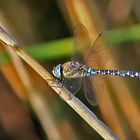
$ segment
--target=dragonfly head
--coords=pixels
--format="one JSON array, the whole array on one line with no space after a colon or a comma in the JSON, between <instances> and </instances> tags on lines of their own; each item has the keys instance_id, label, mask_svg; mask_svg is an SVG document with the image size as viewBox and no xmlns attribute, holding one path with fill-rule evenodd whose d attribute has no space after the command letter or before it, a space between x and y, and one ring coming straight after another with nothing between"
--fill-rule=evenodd
<instances>
[{"instance_id":1,"label":"dragonfly head","mask_svg":"<svg viewBox=\"0 0 140 140\"><path fill-rule=\"evenodd\" d=\"M52 72L55 77L60 78L62 77L62 66L63 65L59 64L57 66L53 68Z\"/></svg>"}]
</instances>

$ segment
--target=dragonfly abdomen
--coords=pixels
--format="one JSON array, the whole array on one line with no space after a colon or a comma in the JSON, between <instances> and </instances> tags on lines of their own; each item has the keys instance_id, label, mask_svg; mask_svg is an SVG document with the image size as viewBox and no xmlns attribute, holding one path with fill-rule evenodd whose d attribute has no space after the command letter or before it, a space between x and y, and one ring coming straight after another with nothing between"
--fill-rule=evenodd
<instances>
[{"instance_id":1,"label":"dragonfly abdomen","mask_svg":"<svg viewBox=\"0 0 140 140\"><path fill-rule=\"evenodd\" d=\"M96 74L107 75L113 75L127 77L134 77L132 78L136 77L134 78L140 78L140 72L131 71L123 70L94 70L98 73Z\"/></svg>"}]
</instances>

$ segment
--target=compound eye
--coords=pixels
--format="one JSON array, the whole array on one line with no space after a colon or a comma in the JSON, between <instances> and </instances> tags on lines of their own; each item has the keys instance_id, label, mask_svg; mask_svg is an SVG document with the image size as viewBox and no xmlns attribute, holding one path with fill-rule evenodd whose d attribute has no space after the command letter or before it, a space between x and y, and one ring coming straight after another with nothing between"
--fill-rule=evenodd
<instances>
[{"instance_id":1,"label":"compound eye","mask_svg":"<svg viewBox=\"0 0 140 140\"><path fill-rule=\"evenodd\" d=\"M54 76L58 77L56 78L61 78L61 64L60 64L55 67L54 68L52 72L53 72Z\"/></svg>"}]
</instances>

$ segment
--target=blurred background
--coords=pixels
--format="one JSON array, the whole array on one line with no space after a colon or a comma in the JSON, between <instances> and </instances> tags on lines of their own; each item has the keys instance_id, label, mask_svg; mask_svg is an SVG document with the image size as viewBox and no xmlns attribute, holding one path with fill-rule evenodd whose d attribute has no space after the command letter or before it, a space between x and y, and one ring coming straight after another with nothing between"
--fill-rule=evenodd
<instances>
[{"instance_id":1,"label":"blurred background","mask_svg":"<svg viewBox=\"0 0 140 140\"><path fill-rule=\"evenodd\" d=\"M140 7L140 0L109 0L111 1L103 0L29 0L0 0L0 23L9 33L13 35L16 39L24 48L28 53L32 56L50 72L56 64L65 62L70 59L73 41L73 25L78 22L80 22L86 27L89 32L90 38L94 42L99 33L109 30L111 35L108 38L110 46L115 50L112 57L114 58L113 62L109 64L109 69L114 69L112 68L140 71ZM29 66L22 61L11 51L4 49L1 45L0 50L0 139L3 140L57 140L85 140L102 139L87 123L61 99L58 96ZM140 87L139 89L140 79L128 78L113 77L107 80L105 89L99 99L99 105L96 107L91 106L86 100L82 92L77 93L77 97L83 102L106 124L123 140L135 140L140 139Z\"/></svg>"}]
</instances>

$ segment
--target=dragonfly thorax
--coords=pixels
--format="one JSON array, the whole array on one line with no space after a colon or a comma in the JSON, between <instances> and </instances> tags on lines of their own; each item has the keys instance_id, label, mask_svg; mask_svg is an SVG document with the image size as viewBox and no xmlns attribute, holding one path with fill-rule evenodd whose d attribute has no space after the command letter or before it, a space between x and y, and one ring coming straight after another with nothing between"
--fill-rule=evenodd
<instances>
[{"instance_id":1,"label":"dragonfly thorax","mask_svg":"<svg viewBox=\"0 0 140 140\"><path fill-rule=\"evenodd\" d=\"M57 66L53 68L52 72L55 77L60 78L62 77L62 66L63 65L59 64Z\"/></svg>"},{"instance_id":2,"label":"dragonfly thorax","mask_svg":"<svg viewBox=\"0 0 140 140\"><path fill-rule=\"evenodd\" d=\"M76 62L71 61L67 62L62 65L62 70L63 68L62 73L64 78L78 78L85 77L87 73L88 67L85 65L81 64L77 62Z\"/></svg>"}]
</instances>

